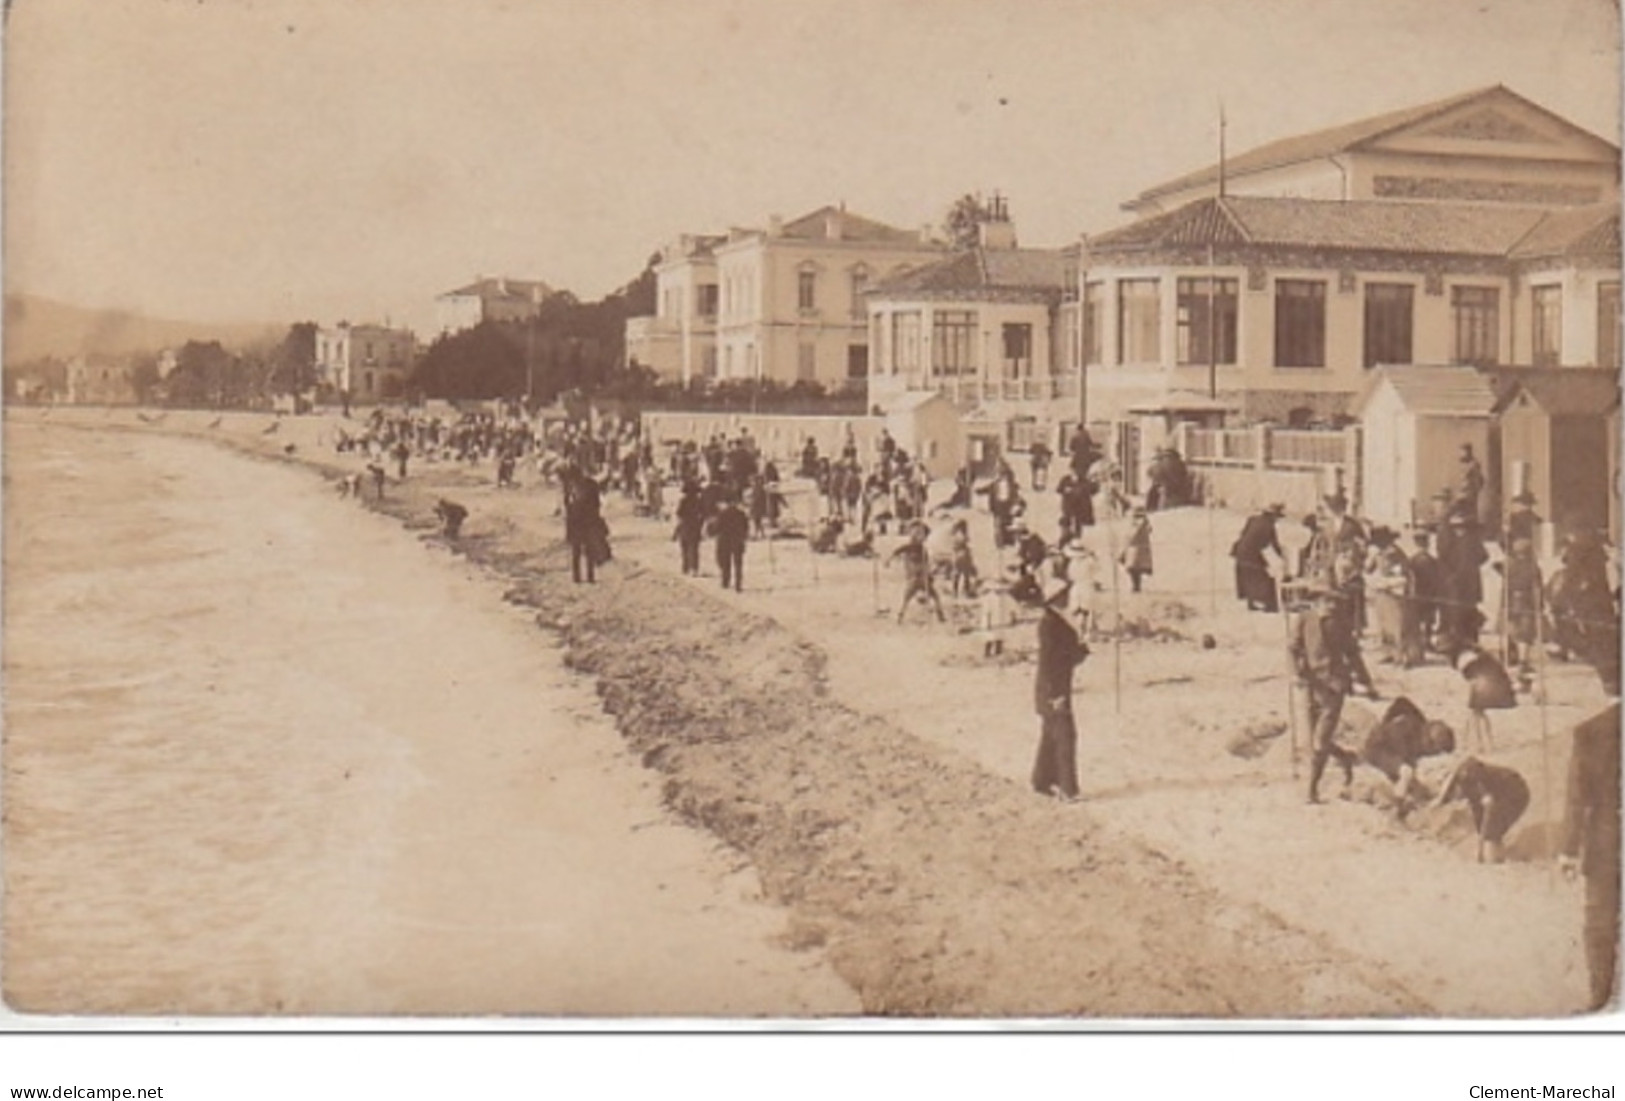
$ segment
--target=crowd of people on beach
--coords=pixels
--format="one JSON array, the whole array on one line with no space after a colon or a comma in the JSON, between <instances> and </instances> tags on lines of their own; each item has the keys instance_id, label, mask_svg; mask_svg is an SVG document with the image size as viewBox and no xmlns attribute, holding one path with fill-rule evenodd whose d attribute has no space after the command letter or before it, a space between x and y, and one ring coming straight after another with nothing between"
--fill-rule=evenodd
<instances>
[{"instance_id":1,"label":"crowd of people on beach","mask_svg":"<svg viewBox=\"0 0 1625 1101\"><path fill-rule=\"evenodd\" d=\"M512 486L517 465L527 463L544 485L556 486L574 582L590 584L612 555L603 501L618 492L634 516L671 525L682 575L702 576L702 545L710 539L720 587L743 592L746 551L754 541L803 538L812 553L874 559L876 570L902 567L896 623L918 605L946 624L952 599L958 627L979 633L985 657L999 658L1010 626L1031 621L1036 631L1034 702L1040 730L1030 783L1036 792L1068 802L1079 799L1073 679L1100 627L1093 612L1105 579L1139 593L1154 575L1153 515L1195 499L1195 482L1176 450L1159 448L1146 473L1147 491L1139 502L1125 492L1122 472L1079 426L1064 447L1065 468L1049 489L1050 450L1041 442L1030 455L1026 490L1006 457L981 478L967 462L939 502L928 467L883 432L865 462L850 432L834 455L805 439L788 478L748 431L656 442L632 419L535 428L515 411L446 418L375 412L355 435L340 434L336 448L361 452L380 497L388 461L404 479L410 460L496 465L496 485ZM1433 517L1403 533L1355 517L1342 490L1331 491L1302 523L1310 537L1289 563L1277 530L1286 508L1277 502L1248 517L1232 547L1236 596L1248 609L1287 616L1288 656L1309 718L1308 802L1318 804L1327 767L1336 762L1348 788L1357 764L1385 776L1396 816L1461 799L1470 810L1482 862L1503 860L1506 837L1531 802L1528 781L1497 756L1488 716L1536 693L1535 676L1549 656L1582 660L1615 677L1604 687L1617 699L1619 599L1601 537L1581 529L1568 533L1559 549L1560 568L1544 578L1534 549L1543 525L1532 493L1519 492L1496 532L1482 517L1484 473L1468 447ZM1617 844L1617 798L1611 812L1595 798L1597 769L1618 768L1617 702L1614 740L1577 733L1564 850L1588 878L1588 924L1602 930L1610 885L1596 852ZM1364 647L1374 660L1403 669L1445 663L1460 673L1468 691L1463 734L1399 695L1354 748L1339 742L1344 700L1355 691L1379 699ZM1059 521L1050 540L1031 526L1028 493L1055 493ZM449 538L457 539L469 510L443 498L435 509ZM978 564L971 525L984 523L999 563L986 571ZM1455 759L1446 777L1429 789L1418 776L1428 757ZM1500 607L1485 610L1485 567L1500 575ZM1104 539L1088 534L1100 518L1127 520Z\"/></svg>"}]
</instances>

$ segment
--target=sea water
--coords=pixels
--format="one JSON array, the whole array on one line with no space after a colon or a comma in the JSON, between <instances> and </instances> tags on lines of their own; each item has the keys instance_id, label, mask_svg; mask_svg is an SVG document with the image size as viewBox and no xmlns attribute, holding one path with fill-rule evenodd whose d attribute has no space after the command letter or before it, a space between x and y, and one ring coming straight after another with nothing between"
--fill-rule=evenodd
<instances>
[{"instance_id":1,"label":"sea water","mask_svg":"<svg viewBox=\"0 0 1625 1101\"><path fill-rule=\"evenodd\" d=\"M4 580L4 936L0 975L14 1011L77 1014L814 1014L854 1012L852 995L818 958L775 946L785 917L759 899L754 873L707 837L677 825L661 810L654 781L626 752L585 686L564 670L554 643L463 561L413 539L394 522L334 496L310 470L257 461L190 439L10 422L6 438Z\"/></svg>"}]
</instances>

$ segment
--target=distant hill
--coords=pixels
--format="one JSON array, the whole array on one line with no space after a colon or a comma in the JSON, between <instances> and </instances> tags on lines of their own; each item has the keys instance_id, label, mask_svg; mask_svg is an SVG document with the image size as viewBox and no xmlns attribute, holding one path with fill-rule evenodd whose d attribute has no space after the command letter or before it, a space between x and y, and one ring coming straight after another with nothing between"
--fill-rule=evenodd
<instances>
[{"instance_id":1,"label":"distant hill","mask_svg":"<svg viewBox=\"0 0 1625 1101\"><path fill-rule=\"evenodd\" d=\"M4 299L3 361L12 366L47 356L69 357L81 354L121 355L155 351L178 346L189 340L217 340L228 347L241 347L267 338L280 339L286 329L272 324L229 324L160 319L121 310L85 308L31 295L7 294Z\"/></svg>"}]
</instances>

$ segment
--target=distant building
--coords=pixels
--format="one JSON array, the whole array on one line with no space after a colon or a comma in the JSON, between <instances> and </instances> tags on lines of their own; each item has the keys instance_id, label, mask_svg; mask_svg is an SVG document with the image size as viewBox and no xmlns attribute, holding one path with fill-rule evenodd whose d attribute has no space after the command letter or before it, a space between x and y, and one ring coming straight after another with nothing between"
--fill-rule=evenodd
<instances>
[{"instance_id":1,"label":"distant building","mask_svg":"<svg viewBox=\"0 0 1625 1101\"><path fill-rule=\"evenodd\" d=\"M68 403L122 405L135 404L138 400L134 362L129 359L92 354L77 356L68 363L66 369L66 399Z\"/></svg>"},{"instance_id":2,"label":"distant building","mask_svg":"<svg viewBox=\"0 0 1625 1101\"><path fill-rule=\"evenodd\" d=\"M657 314L652 318L630 318L627 327L628 356L684 381L695 378L818 382L831 391L864 387L869 373L869 331L865 293L872 285L916 265L942 258L946 250L927 230L905 231L828 205L787 223L774 216L766 228L734 229L724 236L687 237L665 252L657 273Z\"/></svg>"},{"instance_id":3,"label":"distant building","mask_svg":"<svg viewBox=\"0 0 1625 1101\"><path fill-rule=\"evenodd\" d=\"M663 380L683 382L696 378L714 378L718 375L716 333L719 304L719 289L714 249L728 239L724 235L685 235L661 249L656 267L656 314L629 318L626 323L625 355L628 366L634 363L653 369Z\"/></svg>"},{"instance_id":4,"label":"distant building","mask_svg":"<svg viewBox=\"0 0 1625 1101\"><path fill-rule=\"evenodd\" d=\"M552 287L542 281L482 276L469 285L439 295L436 299L437 320L442 334L474 327L485 321L515 321L537 316L544 302L556 292Z\"/></svg>"},{"instance_id":5,"label":"distant building","mask_svg":"<svg viewBox=\"0 0 1625 1101\"><path fill-rule=\"evenodd\" d=\"M416 340L411 331L370 324L353 325L341 321L336 327L318 329L316 341L316 369L319 381L362 401L394 397L401 394L415 360Z\"/></svg>"},{"instance_id":6,"label":"distant building","mask_svg":"<svg viewBox=\"0 0 1625 1101\"><path fill-rule=\"evenodd\" d=\"M870 349L869 400L872 406L889 407L904 393L935 390L967 412L978 407L993 416L1030 416L1055 424L1076 413L1078 380L1070 350L1075 342L1078 249L1020 249L1004 203L996 197L980 230L980 245L885 279L869 291Z\"/></svg>"}]
</instances>

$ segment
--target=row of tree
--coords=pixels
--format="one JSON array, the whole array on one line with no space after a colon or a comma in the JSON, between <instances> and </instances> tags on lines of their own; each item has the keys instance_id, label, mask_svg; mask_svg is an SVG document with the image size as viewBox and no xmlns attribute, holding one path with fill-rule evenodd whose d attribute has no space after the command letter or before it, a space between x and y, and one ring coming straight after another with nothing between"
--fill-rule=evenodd
<instances>
[{"instance_id":1,"label":"row of tree","mask_svg":"<svg viewBox=\"0 0 1625 1101\"><path fill-rule=\"evenodd\" d=\"M804 405L844 396L824 394L816 384L779 385L763 381L687 386L660 383L648 368L623 363L626 319L655 312L657 253L638 276L599 301L582 302L566 290L544 300L535 316L522 321L490 322L439 337L421 354L395 396L407 398L482 399L528 397L533 407L550 402L568 390L657 403L723 408L766 408ZM217 341L190 341L180 348L170 372L162 375L157 355L142 356L132 365L131 380L136 401L195 407L268 407L280 396L312 393L337 401L345 396L322 388L316 366L316 322L293 323L279 343L231 351ZM952 248L970 248L976 245L980 223L996 215L996 204L969 193L953 201L943 218L942 233ZM45 364L40 373L48 386L62 375L61 364Z\"/></svg>"}]
</instances>

